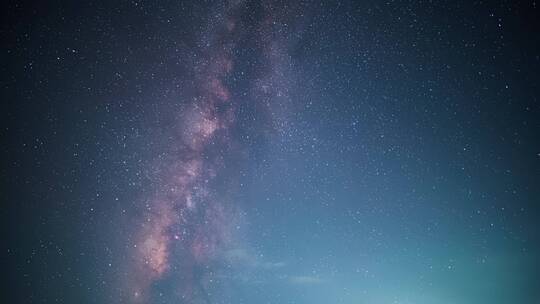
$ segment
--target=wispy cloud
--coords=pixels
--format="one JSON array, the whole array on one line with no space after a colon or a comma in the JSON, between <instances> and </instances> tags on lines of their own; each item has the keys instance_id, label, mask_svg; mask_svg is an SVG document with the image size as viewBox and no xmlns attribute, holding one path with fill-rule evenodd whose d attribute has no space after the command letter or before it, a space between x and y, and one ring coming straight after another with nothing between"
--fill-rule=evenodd
<instances>
[{"instance_id":1,"label":"wispy cloud","mask_svg":"<svg viewBox=\"0 0 540 304\"><path fill-rule=\"evenodd\" d=\"M265 260L262 256L257 255L247 250L240 248L236 248L228 251L224 254L224 258L229 262L249 268L262 268L268 270L280 268L286 266L286 263L282 261L269 261Z\"/></svg>"},{"instance_id":2,"label":"wispy cloud","mask_svg":"<svg viewBox=\"0 0 540 304\"><path fill-rule=\"evenodd\" d=\"M261 267L262 267L266 269L274 269L281 268L287 265L286 264L285 262L263 262L262 264L261 262Z\"/></svg>"},{"instance_id":3,"label":"wispy cloud","mask_svg":"<svg viewBox=\"0 0 540 304\"><path fill-rule=\"evenodd\" d=\"M242 248L234 248L224 252L223 258L236 270L236 274L234 276L230 277L230 274L221 274L224 276L245 282L256 283L267 282L277 280L290 284L301 285L310 285L321 284L326 281L318 275L291 275L288 271L288 264L283 261L268 261L264 256L256 254L252 251Z\"/></svg>"},{"instance_id":4,"label":"wispy cloud","mask_svg":"<svg viewBox=\"0 0 540 304\"><path fill-rule=\"evenodd\" d=\"M290 282L296 284L300 284L304 285L311 284L319 284L325 282L320 277L314 276L290 276L289 279Z\"/></svg>"}]
</instances>

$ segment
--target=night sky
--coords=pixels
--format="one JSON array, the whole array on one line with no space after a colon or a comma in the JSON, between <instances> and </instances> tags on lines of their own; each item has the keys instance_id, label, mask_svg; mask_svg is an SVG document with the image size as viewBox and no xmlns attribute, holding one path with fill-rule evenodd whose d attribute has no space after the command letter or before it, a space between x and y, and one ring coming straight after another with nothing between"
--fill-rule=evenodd
<instances>
[{"instance_id":1,"label":"night sky","mask_svg":"<svg viewBox=\"0 0 540 304\"><path fill-rule=\"evenodd\" d=\"M534 1L231 1L52 1L3 3L1 23L1 184L2 266L1 303L21 303L362 304L540 304L540 5Z\"/></svg>"}]
</instances>

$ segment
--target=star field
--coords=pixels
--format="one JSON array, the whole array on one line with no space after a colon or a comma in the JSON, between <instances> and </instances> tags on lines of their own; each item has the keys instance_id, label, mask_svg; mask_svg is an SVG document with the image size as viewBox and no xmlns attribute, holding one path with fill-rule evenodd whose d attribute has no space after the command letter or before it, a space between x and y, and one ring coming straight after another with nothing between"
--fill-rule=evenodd
<instances>
[{"instance_id":1,"label":"star field","mask_svg":"<svg viewBox=\"0 0 540 304\"><path fill-rule=\"evenodd\" d=\"M540 57L538 4L533 1L236 1L102 1L37 3L13 1L4 4L2 23L1 193L4 279L1 303L389 303L416 304L537 303L540 299L539 248L540 108L538 102Z\"/></svg>"}]
</instances>

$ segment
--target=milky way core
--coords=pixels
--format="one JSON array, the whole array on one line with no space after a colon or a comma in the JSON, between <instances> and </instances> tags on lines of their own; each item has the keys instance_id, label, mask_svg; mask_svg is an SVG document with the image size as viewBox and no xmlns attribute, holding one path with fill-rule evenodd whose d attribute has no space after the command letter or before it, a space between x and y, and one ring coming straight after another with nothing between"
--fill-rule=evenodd
<instances>
[{"instance_id":1,"label":"milky way core","mask_svg":"<svg viewBox=\"0 0 540 304\"><path fill-rule=\"evenodd\" d=\"M216 9L209 25L197 38L199 47L193 67L195 93L190 103L183 106L177 120L172 142L176 152L174 156L158 160L159 166L165 168L160 174L155 194L145 201L145 209L137 234L135 265L130 266L134 271L134 277L129 278L132 298L147 302L156 294L152 290L164 278L178 277L172 291L175 296L188 301L206 301L207 293L206 287L216 269L209 270L232 246L238 225L239 211L237 206L225 203L222 195L211 186L220 173L230 153L239 153L234 146L230 130L235 125L236 96L232 96L227 84L235 68L235 60L242 60L234 54L237 41L250 34L261 49L260 55L268 70L247 83L253 83L249 89L268 103L274 93L268 93L268 85L262 92L260 86L262 82L270 82L276 71L276 60L280 54L278 42L270 38L271 6L263 7L264 16L254 34L244 32L240 18L243 11L236 2ZM287 86L279 87L274 84L277 98Z\"/></svg>"}]
</instances>

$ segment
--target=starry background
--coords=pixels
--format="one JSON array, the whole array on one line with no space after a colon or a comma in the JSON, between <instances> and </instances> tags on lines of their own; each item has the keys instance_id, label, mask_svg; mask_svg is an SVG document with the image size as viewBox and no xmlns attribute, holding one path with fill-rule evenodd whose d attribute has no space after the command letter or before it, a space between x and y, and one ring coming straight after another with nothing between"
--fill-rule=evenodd
<instances>
[{"instance_id":1,"label":"starry background","mask_svg":"<svg viewBox=\"0 0 540 304\"><path fill-rule=\"evenodd\" d=\"M1 198L2 202L2 303L540 303L539 229L540 109L538 101L540 56L538 3L532 1L253 1L224 3L217 1L102 1L24 3L11 1L2 8Z\"/></svg>"}]
</instances>

